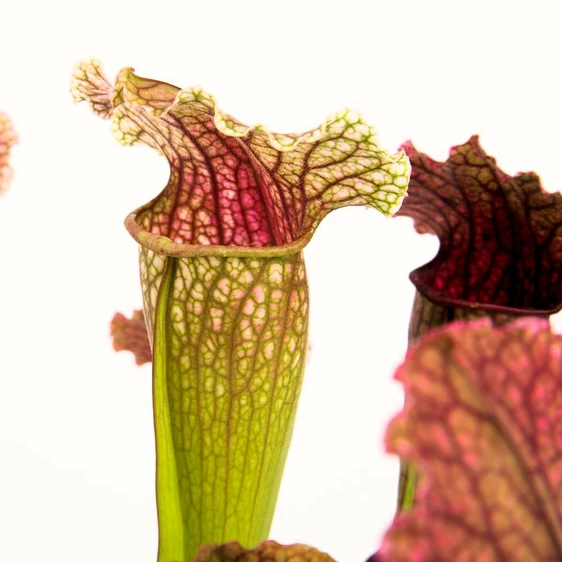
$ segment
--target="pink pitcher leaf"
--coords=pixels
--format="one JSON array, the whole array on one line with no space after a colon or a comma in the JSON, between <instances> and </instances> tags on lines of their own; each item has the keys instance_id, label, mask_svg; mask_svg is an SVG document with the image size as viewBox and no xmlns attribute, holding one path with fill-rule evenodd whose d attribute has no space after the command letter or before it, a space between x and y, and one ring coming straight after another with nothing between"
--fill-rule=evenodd
<instances>
[{"instance_id":1,"label":"pink pitcher leaf","mask_svg":"<svg viewBox=\"0 0 562 562\"><path fill-rule=\"evenodd\" d=\"M236 542L232 542L220 545L206 545L202 546L192 562L335 562L329 555L309 546L301 544L282 545L274 541L269 540L262 543L253 549L246 549Z\"/></svg>"},{"instance_id":2,"label":"pink pitcher leaf","mask_svg":"<svg viewBox=\"0 0 562 562\"><path fill-rule=\"evenodd\" d=\"M134 354L136 363L139 366L152 361L152 354L144 316L143 310L135 310L130 319L120 313L116 313L110 324L111 336L113 340L113 346L116 351L129 351Z\"/></svg>"},{"instance_id":3,"label":"pink pitcher leaf","mask_svg":"<svg viewBox=\"0 0 562 562\"><path fill-rule=\"evenodd\" d=\"M466 143L451 149L449 158L444 162L437 162L417 151L409 141L403 146L412 161L412 175L408 196L397 216L411 216L418 232L436 234L440 242L439 252L432 261L412 272L410 277L417 290L410 322L409 339L414 341L433 327L455 320L489 316L498 325L522 315L549 316L562 308L562 195L544 192L535 173L523 173L512 177L500 170L495 161L482 150L475 136ZM412 504L415 488L415 475L408 466L402 465L398 506L406 507Z\"/></svg>"},{"instance_id":4,"label":"pink pitcher leaf","mask_svg":"<svg viewBox=\"0 0 562 562\"><path fill-rule=\"evenodd\" d=\"M11 147L18 141L11 121L6 114L0 111L0 194L7 190L11 178L12 172L9 162Z\"/></svg>"},{"instance_id":5,"label":"pink pitcher leaf","mask_svg":"<svg viewBox=\"0 0 562 562\"><path fill-rule=\"evenodd\" d=\"M398 515L384 539L378 555L382 562L458 562L462 561L511 562L559 562L562 558L562 336L551 334L547 319L525 317L497 328L490 319L453 323L430 332L409 350L405 361L395 376L404 386L407 401L404 410L390 423L386 437L387 449L413 464L422 474L414 508Z\"/></svg>"}]
</instances>

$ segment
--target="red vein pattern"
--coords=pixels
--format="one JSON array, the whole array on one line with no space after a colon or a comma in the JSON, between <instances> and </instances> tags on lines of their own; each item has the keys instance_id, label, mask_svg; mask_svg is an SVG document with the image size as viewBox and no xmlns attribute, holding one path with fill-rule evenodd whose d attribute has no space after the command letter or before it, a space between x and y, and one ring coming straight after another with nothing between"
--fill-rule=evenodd
<instances>
[{"instance_id":1,"label":"red vein pattern","mask_svg":"<svg viewBox=\"0 0 562 562\"><path fill-rule=\"evenodd\" d=\"M523 172L512 178L498 168L494 159L486 154L479 145L477 137L472 137L467 143L452 148L448 160L441 163L416 150L410 142L402 146L411 159L412 175L408 196L397 216L412 216L417 232L436 234L441 242L439 252L432 261L412 272L411 279L418 291L410 332L414 340L430 327L458 318L492 315L500 322L519 315L547 316L562 309L562 195L544 192L537 175Z\"/></svg>"},{"instance_id":2,"label":"red vein pattern","mask_svg":"<svg viewBox=\"0 0 562 562\"><path fill-rule=\"evenodd\" d=\"M202 547L192 562L335 562L330 556L312 547L303 544L281 545L273 541L266 541L253 549L245 549L240 544L233 542L222 545L206 545Z\"/></svg>"},{"instance_id":3,"label":"red vein pattern","mask_svg":"<svg viewBox=\"0 0 562 562\"><path fill-rule=\"evenodd\" d=\"M430 329L458 319L470 319L489 315L498 325L522 315L549 316L562 308L562 195L546 193L541 187L539 178L534 173L524 173L511 177L498 168L494 159L487 155L479 145L477 137L472 137L467 143L452 148L446 162L437 162L417 151L409 141L403 145L412 162L412 175L408 196L397 216L412 216L417 232L436 234L441 242L439 252L432 261L412 272L410 278L417 288L409 329L409 340L414 341ZM398 505L406 507L414 500L415 476L407 466L402 464Z\"/></svg>"},{"instance_id":4,"label":"red vein pattern","mask_svg":"<svg viewBox=\"0 0 562 562\"><path fill-rule=\"evenodd\" d=\"M131 351L135 357L136 364L140 366L144 364L152 361L152 352L145 322L144 314L143 310L135 310L130 318L125 317L122 313L116 313L110 324L111 336L113 340L113 346L116 351Z\"/></svg>"},{"instance_id":5,"label":"red vein pattern","mask_svg":"<svg viewBox=\"0 0 562 562\"><path fill-rule=\"evenodd\" d=\"M458 562L462 561L489 562L559 562L562 555L562 336L551 334L547 319L521 318L504 326L494 327L490 319L454 323L432 331L408 352L405 362L396 375L409 398L403 411L389 425L386 438L388 450L405 458L419 468L423 475L415 505L410 511L399 514L384 539L377 558L383 562Z\"/></svg>"},{"instance_id":6,"label":"red vein pattern","mask_svg":"<svg viewBox=\"0 0 562 562\"><path fill-rule=\"evenodd\" d=\"M9 164L9 160L11 148L17 141L17 138L12 123L6 114L0 111L0 194L6 191L9 185L12 174L12 170Z\"/></svg>"},{"instance_id":7,"label":"red vein pattern","mask_svg":"<svg viewBox=\"0 0 562 562\"><path fill-rule=\"evenodd\" d=\"M409 179L409 163L404 153L392 156L379 149L373 129L350 111L339 112L317 129L304 134L276 134L243 125L217 109L213 97L198 88L182 90L168 84L136 76L130 68L121 70L113 87L103 75L97 61L81 64L75 72L73 90L76 100L87 100L98 115L113 120L116 137L125 144L144 143L161 152L170 163L170 180L160 195L127 217L126 227L141 246L140 263L145 315L154 350L153 377L154 382L160 536L160 561L193 557L201 544L236 540L249 547L267 538L289 443L305 364L308 327L308 292L302 252L321 219L333 209L350 205L368 205L388 215L399 209ZM170 527L179 516L184 530Z\"/></svg>"}]
</instances>

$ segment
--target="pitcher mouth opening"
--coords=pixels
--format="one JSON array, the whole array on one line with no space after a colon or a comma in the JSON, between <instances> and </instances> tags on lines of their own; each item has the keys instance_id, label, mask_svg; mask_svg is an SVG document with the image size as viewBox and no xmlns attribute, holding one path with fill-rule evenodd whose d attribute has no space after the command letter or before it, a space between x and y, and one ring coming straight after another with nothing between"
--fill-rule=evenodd
<instances>
[{"instance_id":1,"label":"pitcher mouth opening","mask_svg":"<svg viewBox=\"0 0 562 562\"><path fill-rule=\"evenodd\" d=\"M409 278L419 293L425 298L434 304L444 307L451 307L495 313L507 314L515 316L532 316L547 317L557 313L562 309L562 298L557 304L547 303L543 306L539 308L528 306L519 306L507 304L499 304L474 300L470 300L466 298L448 296L445 291L433 288L424 278L433 265L433 261L410 272Z\"/></svg>"},{"instance_id":2,"label":"pitcher mouth opening","mask_svg":"<svg viewBox=\"0 0 562 562\"><path fill-rule=\"evenodd\" d=\"M257 247L232 245L198 244L178 243L166 236L152 233L138 224L137 219L142 208L129 214L124 221L125 226L130 235L142 246L158 254L170 257L200 257L205 256L228 257L248 257L265 258L290 256L302 251L310 241L316 229L316 224L305 230L296 240L279 246L261 246Z\"/></svg>"}]
</instances>

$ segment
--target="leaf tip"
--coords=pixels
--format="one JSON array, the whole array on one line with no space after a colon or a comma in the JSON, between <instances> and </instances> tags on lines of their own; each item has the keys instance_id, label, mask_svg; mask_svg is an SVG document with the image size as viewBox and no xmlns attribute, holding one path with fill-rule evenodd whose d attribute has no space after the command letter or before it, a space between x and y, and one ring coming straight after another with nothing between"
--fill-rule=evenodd
<instances>
[{"instance_id":1,"label":"leaf tip","mask_svg":"<svg viewBox=\"0 0 562 562\"><path fill-rule=\"evenodd\" d=\"M74 102L88 101L94 113L105 119L110 118L113 114L113 105L114 88L107 79L103 71L101 61L93 58L87 60L78 62L72 72L70 90Z\"/></svg>"},{"instance_id":2,"label":"leaf tip","mask_svg":"<svg viewBox=\"0 0 562 562\"><path fill-rule=\"evenodd\" d=\"M10 182L12 174L12 170L8 163L10 155L11 149L18 141L13 125L9 117L4 113L0 111L0 194L6 191Z\"/></svg>"},{"instance_id":3,"label":"leaf tip","mask_svg":"<svg viewBox=\"0 0 562 562\"><path fill-rule=\"evenodd\" d=\"M144 317L143 310L136 310L130 318L125 317L122 313L116 313L111 321L110 328L111 335L115 351L129 351L133 353L135 357L136 364L140 366L144 364L152 361L152 354Z\"/></svg>"}]
</instances>

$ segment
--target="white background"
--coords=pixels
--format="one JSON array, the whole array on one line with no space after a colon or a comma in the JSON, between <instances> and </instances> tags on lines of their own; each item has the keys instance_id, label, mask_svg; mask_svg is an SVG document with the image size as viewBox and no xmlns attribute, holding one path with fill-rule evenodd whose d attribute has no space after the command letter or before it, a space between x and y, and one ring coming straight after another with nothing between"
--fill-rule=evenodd
<instances>
[{"instance_id":1,"label":"white background","mask_svg":"<svg viewBox=\"0 0 562 562\"><path fill-rule=\"evenodd\" d=\"M393 151L407 138L435 158L444 160L450 147L479 132L482 144L506 172L536 170L549 190L562 187L561 37L557 2L479 1L291 1L142 1L52 2L0 0L0 107L11 115L21 140L13 156L15 175L11 190L0 202L0 561L56 560L60 562L154 561L157 540L153 485L154 463L149 367L136 368L130 354L112 352L107 324L116 310L129 313L140 304L136 246L121 224L126 214L155 195L167 181L166 161L145 147L123 148L113 140L108 123L95 118L86 105L73 106L68 91L69 76L77 59L94 56L103 60L110 78L123 66L134 66L139 74L183 86L200 85L216 96L221 109L248 123L263 122L273 130L301 132L316 126L331 112L344 107L356 108L379 130L382 146ZM404 352L412 291L406 274L435 255L436 240L414 234L409 219L383 219L374 210L346 209L327 217L306 252L312 299L311 354L294 435L271 537L282 542L307 542L331 553L339 562L361 561L374 551L393 513L398 463L382 450L384 426L401 405L400 388L390 379Z\"/></svg>"}]
</instances>

